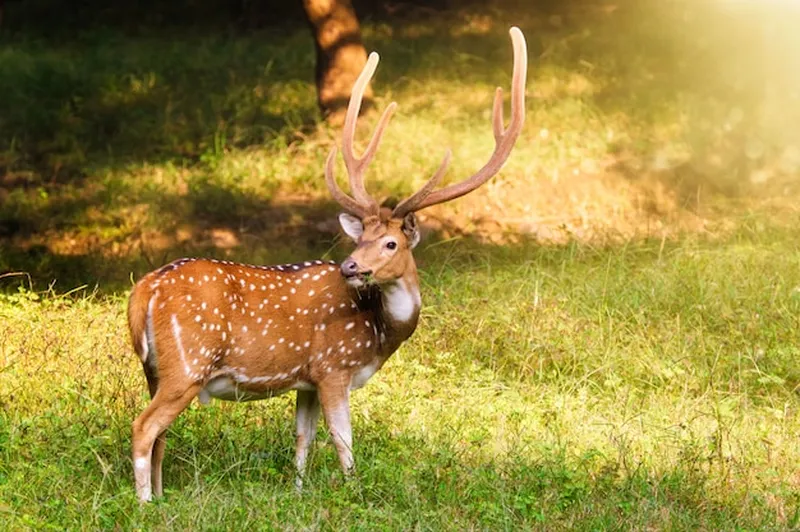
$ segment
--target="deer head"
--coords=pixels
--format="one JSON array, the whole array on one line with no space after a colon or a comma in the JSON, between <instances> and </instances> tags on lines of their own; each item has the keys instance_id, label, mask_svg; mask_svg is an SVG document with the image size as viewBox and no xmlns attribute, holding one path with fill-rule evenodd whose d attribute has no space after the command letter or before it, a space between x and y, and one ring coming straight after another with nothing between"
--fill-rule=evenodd
<instances>
[{"instance_id":1,"label":"deer head","mask_svg":"<svg viewBox=\"0 0 800 532\"><path fill-rule=\"evenodd\" d=\"M384 131L397 106L394 101L386 108L364 153L360 158L355 156L353 146L356 125L364 91L375 71L379 60L378 54L373 52L353 88L342 135L342 149L352 196L342 192L335 179L334 166L337 150L333 147L326 161L325 174L326 183L333 197L347 211L338 217L345 233L356 242L356 249L341 265L341 272L351 286L359 287L372 282L382 285L394 282L406 275L416 274L412 250L419 242L420 236L414 213L430 206L453 200L478 188L496 174L507 160L522 128L525 113L524 102L527 65L527 54L524 36L518 28L514 27L510 30L514 54L511 100L511 118L507 128L503 122L503 92L501 88L496 89L492 112L492 124L495 141L495 148L487 163L475 174L457 183L435 190L445 174L452 153L448 149L440 166L423 187L392 210L380 208L376 200L367 193L364 184L364 172L377 151Z\"/></svg>"},{"instance_id":2,"label":"deer head","mask_svg":"<svg viewBox=\"0 0 800 532\"><path fill-rule=\"evenodd\" d=\"M413 258L411 251L421 239L414 213L409 213L402 218L394 218L388 209L382 209L378 215L368 217L363 220L346 212L340 215L339 220L346 234L356 242L357 246L353 253L340 265L341 272L350 286L359 287L371 282L381 285L395 281L414 268Z\"/></svg>"}]
</instances>

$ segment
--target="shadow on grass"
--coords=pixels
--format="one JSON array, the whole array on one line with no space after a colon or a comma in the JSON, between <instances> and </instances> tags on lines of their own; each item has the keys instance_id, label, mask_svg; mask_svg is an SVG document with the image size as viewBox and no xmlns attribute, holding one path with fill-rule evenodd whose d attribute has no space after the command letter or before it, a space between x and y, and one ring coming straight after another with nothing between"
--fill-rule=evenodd
<instances>
[{"instance_id":1,"label":"shadow on grass","mask_svg":"<svg viewBox=\"0 0 800 532\"><path fill-rule=\"evenodd\" d=\"M310 200L274 202L270 200L243 195L241 191L205 183L182 197L161 195L149 203L148 213L139 213L148 220L154 220L155 229L149 229L142 219L126 220L122 218L105 219L106 226L118 225L119 235L99 235L91 230L68 231L63 235L58 234L59 229L70 229L72 222L68 212L80 219L84 208L103 203L101 199L86 198L54 203L42 211L20 219L4 220L0 228L16 227L15 238L26 238L28 243L21 245L12 238L0 242L0 272L24 272L25 275L0 278L0 291L16 291L20 285L39 291L52 285L56 293L63 293L81 287L106 295L125 294L142 275L180 257L207 257L252 264L278 264L319 258L341 260L353 250L352 242L343 236L337 220L341 207L329 201ZM494 257L498 260L512 260L537 254L542 245L521 235L514 244L500 245L476 240L455 221L436 219L435 226L422 225L423 245L415 254L420 269L437 268L436 263L445 260L449 271L466 276L472 264L470 257ZM454 238L462 243L465 251L439 251L436 245ZM63 225L53 227L49 222L53 218L61 219ZM38 242L52 232L58 235L45 243Z\"/></svg>"},{"instance_id":2,"label":"shadow on grass","mask_svg":"<svg viewBox=\"0 0 800 532\"><path fill-rule=\"evenodd\" d=\"M81 43L59 49L35 42L5 43L0 52L0 93L0 169L5 187L75 179L96 171L135 162L196 161L228 148L263 143L285 128L294 129L314 121L317 112L313 87L304 81L304 69L310 78L313 67L313 52L299 33L282 36L258 35L233 40L223 35L157 36L126 40L110 35L97 35L97 42Z\"/></svg>"},{"instance_id":3,"label":"shadow on grass","mask_svg":"<svg viewBox=\"0 0 800 532\"><path fill-rule=\"evenodd\" d=\"M335 221L337 206L328 202L308 201L273 203L269 200L249 197L237 191L206 183L191 190L185 197L161 196L142 216L154 220L155 230L136 227L136 220L104 220L110 225L118 225L121 238L115 239L113 235L99 235L91 231L70 231L43 244L35 242L50 232L71 227L69 213L82 218L82 208L95 205L92 197L51 204L49 208L28 218L5 220L5 228L15 229L15 237L29 239L25 245L16 245L13 239L0 243L0 272L25 272L31 276L35 290L41 290L52 282L57 282L56 292L64 292L79 286L86 286L103 294L112 294L128 290L132 280L174 259L189 256L201 256L259 264L283 263L328 256L338 238L338 226ZM7 278L0 290L13 290L21 283L27 286L28 281L21 278ZM63 225L54 227L47 223L51 216L60 218ZM166 222L158 225L160 215Z\"/></svg>"}]
</instances>

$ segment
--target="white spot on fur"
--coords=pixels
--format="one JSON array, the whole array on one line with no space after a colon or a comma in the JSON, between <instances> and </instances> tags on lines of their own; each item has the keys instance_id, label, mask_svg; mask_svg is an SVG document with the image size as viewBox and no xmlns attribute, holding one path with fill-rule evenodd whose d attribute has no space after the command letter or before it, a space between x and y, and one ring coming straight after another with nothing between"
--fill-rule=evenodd
<instances>
[{"instance_id":1,"label":"white spot on fur","mask_svg":"<svg viewBox=\"0 0 800 532\"><path fill-rule=\"evenodd\" d=\"M182 330L175 314L171 315L171 320L173 335L174 336L180 357L183 364L186 375L192 377L192 372L186 359L186 354L182 343L181 334Z\"/></svg>"}]
</instances>

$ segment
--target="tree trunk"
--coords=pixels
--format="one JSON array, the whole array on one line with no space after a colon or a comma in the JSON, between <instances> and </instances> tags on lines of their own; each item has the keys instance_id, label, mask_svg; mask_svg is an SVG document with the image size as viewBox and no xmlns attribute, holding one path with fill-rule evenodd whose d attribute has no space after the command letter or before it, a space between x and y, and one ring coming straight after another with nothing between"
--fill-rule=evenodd
<instances>
[{"instance_id":1,"label":"tree trunk","mask_svg":"<svg viewBox=\"0 0 800 532\"><path fill-rule=\"evenodd\" d=\"M352 87L366 61L366 53L361 37L359 23L350 0L303 0L303 5L315 40L317 56L316 79L319 106L329 122L337 123L343 120ZM365 109L371 102L372 92L369 86L365 92Z\"/></svg>"}]
</instances>

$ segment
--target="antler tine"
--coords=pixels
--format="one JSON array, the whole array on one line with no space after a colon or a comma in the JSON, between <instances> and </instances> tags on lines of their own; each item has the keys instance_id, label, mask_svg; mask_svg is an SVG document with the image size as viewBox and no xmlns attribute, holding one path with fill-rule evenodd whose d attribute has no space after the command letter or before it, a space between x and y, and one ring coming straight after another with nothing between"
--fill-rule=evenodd
<instances>
[{"instance_id":1,"label":"antler tine","mask_svg":"<svg viewBox=\"0 0 800 532\"><path fill-rule=\"evenodd\" d=\"M399 216L460 197L481 186L499 171L507 159L522 128L525 115L525 90L527 71L527 52L525 39L518 27L512 27L509 32L511 36L514 56L511 96L511 116L508 128L503 127L503 112L502 89L498 88L495 93L492 114L492 126L495 139L495 148L488 162L476 173L467 179L439 190L430 192L433 187L428 183L419 191L410 198L401 203L394 211L394 216ZM422 191L429 191L423 197Z\"/></svg>"},{"instance_id":2,"label":"antler tine","mask_svg":"<svg viewBox=\"0 0 800 532\"><path fill-rule=\"evenodd\" d=\"M366 149L361 158L356 157L354 153L354 139L357 120L361 106L364 92L377 67L379 55L372 51L365 66L354 85L347 111L342 136L342 148L343 156L348 173L351 190L355 200L367 206L376 213L379 207L377 203L366 191L364 184L364 170L371 161L377 150L384 131L396 107L396 103L392 102L383 113Z\"/></svg>"},{"instance_id":3,"label":"antler tine","mask_svg":"<svg viewBox=\"0 0 800 532\"><path fill-rule=\"evenodd\" d=\"M361 204L342 191L336 182L334 172L335 159L338 149L334 146L331 150L327 158L325 166L325 181L331 194L336 201L347 211L358 216L362 219L372 213L371 209L366 206Z\"/></svg>"},{"instance_id":4,"label":"antler tine","mask_svg":"<svg viewBox=\"0 0 800 532\"><path fill-rule=\"evenodd\" d=\"M504 116L503 103L503 90L501 87L497 87L495 93L492 111L492 118L493 132L496 143L500 141L504 131L503 116Z\"/></svg>"}]
</instances>

